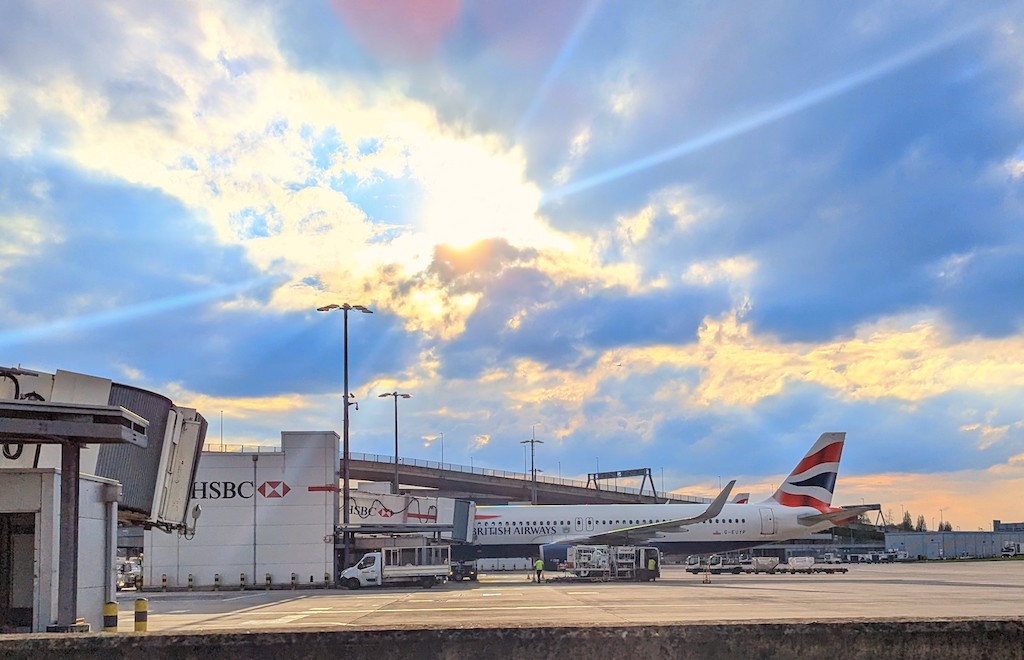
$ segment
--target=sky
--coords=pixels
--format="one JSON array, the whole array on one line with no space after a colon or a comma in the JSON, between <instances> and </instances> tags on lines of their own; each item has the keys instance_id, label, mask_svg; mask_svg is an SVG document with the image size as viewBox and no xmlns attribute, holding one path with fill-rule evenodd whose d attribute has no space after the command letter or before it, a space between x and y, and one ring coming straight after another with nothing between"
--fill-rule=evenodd
<instances>
[{"instance_id":1,"label":"sky","mask_svg":"<svg viewBox=\"0 0 1024 660\"><path fill-rule=\"evenodd\" d=\"M1024 7L1014 2L774 2L770 3L456 0L81 2L10 0L0 21L0 366L80 372L160 392L209 419L208 444L277 445L282 430L338 430L342 427L344 314L315 308L345 302L373 310L348 314L351 452L393 454L396 392L413 394L397 403L401 456L523 472L532 436L541 476L583 479L593 471L651 467L658 488L711 497L728 478L755 500L768 496L823 431L848 432L834 504L878 503L898 520L905 511L969 531L1024 517Z\"/></svg>"}]
</instances>

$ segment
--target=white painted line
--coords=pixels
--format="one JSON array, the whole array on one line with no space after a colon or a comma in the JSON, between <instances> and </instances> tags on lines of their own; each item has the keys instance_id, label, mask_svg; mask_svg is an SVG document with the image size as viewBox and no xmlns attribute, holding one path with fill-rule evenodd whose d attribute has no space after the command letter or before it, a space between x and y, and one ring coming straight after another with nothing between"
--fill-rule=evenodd
<instances>
[{"instance_id":1,"label":"white painted line","mask_svg":"<svg viewBox=\"0 0 1024 660\"><path fill-rule=\"evenodd\" d=\"M594 591L574 592L570 591L571 592L567 592L567 595L594 595L600 593L596 591Z\"/></svg>"},{"instance_id":2,"label":"white painted line","mask_svg":"<svg viewBox=\"0 0 1024 660\"><path fill-rule=\"evenodd\" d=\"M251 620L243 622L238 625L245 626L265 626L289 623L298 619L305 618L307 614L298 614L296 615L287 615L275 619L255 620Z\"/></svg>"}]
</instances>

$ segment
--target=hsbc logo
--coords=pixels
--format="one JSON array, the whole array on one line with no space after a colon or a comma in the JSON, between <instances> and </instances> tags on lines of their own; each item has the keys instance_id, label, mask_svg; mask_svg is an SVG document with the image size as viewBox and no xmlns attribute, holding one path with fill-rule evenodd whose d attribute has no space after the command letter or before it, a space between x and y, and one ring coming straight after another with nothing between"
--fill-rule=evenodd
<instances>
[{"instance_id":1,"label":"hsbc logo","mask_svg":"<svg viewBox=\"0 0 1024 660\"><path fill-rule=\"evenodd\" d=\"M283 498L291 489L284 481L266 481L258 487L258 492L264 497L269 499L274 498Z\"/></svg>"},{"instance_id":2,"label":"hsbc logo","mask_svg":"<svg viewBox=\"0 0 1024 660\"><path fill-rule=\"evenodd\" d=\"M252 499L257 492L263 497L269 499L282 498L292 490L284 481L267 481L262 483L258 488L254 488L254 481L235 482L225 481L195 481L192 490L192 498L202 500L217 500Z\"/></svg>"}]
</instances>

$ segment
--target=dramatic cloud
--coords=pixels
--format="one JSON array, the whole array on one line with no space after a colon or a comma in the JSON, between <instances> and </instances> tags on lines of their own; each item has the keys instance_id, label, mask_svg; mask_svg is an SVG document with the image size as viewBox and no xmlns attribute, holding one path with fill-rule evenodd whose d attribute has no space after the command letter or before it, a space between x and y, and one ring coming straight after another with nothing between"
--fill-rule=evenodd
<instances>
[{"instance_id":1,"label":"dramatic cloud","mask_svg":"<svg viewBox=\"0 0 1024 660\"><path fill-rule=\"evenodd\" d=\"M508 4L409 1L378 5L342 0L291 6L259 0L187 1L147 8L52 1L8 3L0 30L0 363L82 371L165 392L211 419L211 440L231 445L276 443L280 430L340 427L343 318L313 311L326 303L365 304L374 312L348 318L352 389L361 405L353 417L353 451L388 453L393 411L376 396L396 388L414 393L401 410L410 450L437 461L443 432L446 461L518 469L524 437L543 436L537 459L547 473L584 476L595 467L656 467L680 493L711 494L722 475L740 476L755 498L768 492L823 430L849 432L837 498L938 511L967 528L1024 517L1019 503L992 512L993 493L1020 492L1024 437L1024 149L1024 15L1015 3L929 7L870 2L840 8L784 2L759 7L642 5L564 0L525 11Z\"/></svg>"}]
</instances>

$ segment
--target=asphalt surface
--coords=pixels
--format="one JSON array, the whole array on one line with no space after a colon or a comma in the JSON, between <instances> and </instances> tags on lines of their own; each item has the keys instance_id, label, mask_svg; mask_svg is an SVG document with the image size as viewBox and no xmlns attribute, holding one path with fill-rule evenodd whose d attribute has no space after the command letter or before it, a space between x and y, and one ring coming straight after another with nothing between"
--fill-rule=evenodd
<instances>
[{"instance_id":1,"label":"asphalt surface","mask_svg":"<svg viewBox=\"0 0 1024 660\"><path fill-rule=\"evenodd\" d=\"M516 627L521 626L589 626L770 621L774 622L881 619L919 620L982 618L1024 618L1024 561L997 560L865 565L850 565L848 574L820 575L710 575L710 583L677 567L665 566L662 579L654 583L533 583L525 572L483 574L478 582L449 583L431 588L380 588L353 590L269 590L205 592L120 592L119 597L119 630L133 631L135 598L149 599L149 632L201 632L293 630Z\"/></svg>"}]
</instances>

